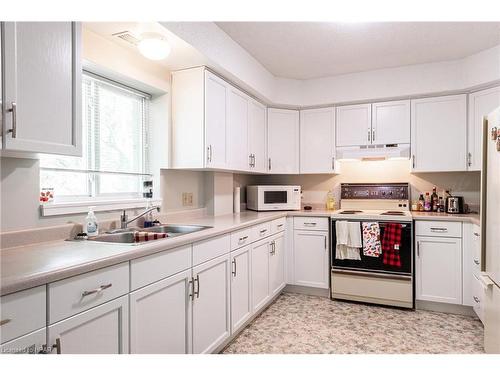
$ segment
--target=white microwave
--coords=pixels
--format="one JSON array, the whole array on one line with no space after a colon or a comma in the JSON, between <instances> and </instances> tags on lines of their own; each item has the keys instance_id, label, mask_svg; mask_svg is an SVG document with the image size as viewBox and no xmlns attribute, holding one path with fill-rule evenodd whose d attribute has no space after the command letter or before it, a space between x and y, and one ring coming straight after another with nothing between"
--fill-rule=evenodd
<instances>
[{"instance_id":1,"label":"white microwave","mask_svg":"<svg viewBox=\"0 0 500 375\"><path fill-rule=\"evenodd\" d=\"M289 210L301 210L301 187L297 186L283 185L285 186L263 185L254 185L250 186L247 186L247 209L258 211Z\"/></svg>"}]
</instances>

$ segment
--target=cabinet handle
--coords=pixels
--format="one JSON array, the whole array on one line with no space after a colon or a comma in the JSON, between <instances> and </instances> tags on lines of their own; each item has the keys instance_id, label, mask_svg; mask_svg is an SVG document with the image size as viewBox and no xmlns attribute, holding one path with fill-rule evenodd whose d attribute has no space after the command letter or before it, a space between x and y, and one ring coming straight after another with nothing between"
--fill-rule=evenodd
<instances>
[{"instance_id":1,"label":"cabinet handle","mask_svg":"<svg viewBox=\"0 0 500 375\"><path fill-rule=\"evenodd\" d=\"M480 299L478 297L474 296L473 297L473 298L476 303L480 303Z\"/></svg>"},{"instance_id":2,"label":"cabinet handle","mask_svg":"<svg viewBox=\"0 0 500 375\"><path fill-rule=\"evenodd\" d=\"M430 228L431 232L447 232L448 230L447 228L437 227L432 227Z\"/></svg>"},{"instance_id":3,"label":"cabinet handle","mask_svg":"<svg viewBox=\"0 0 500 375\"><path fill-rule=\"evenodd\" d=\"M306 222L305 221L304 226L315 226L318 224L315 222Z\"/></svg>"},{"instance_id":4,"label":"cabinet handle","mask_svg":"<svg viewBox=\"0 0 500 375\"><path fill-rule=\"evenodd\" d=\"M262 229L261 231L260 229L260 234L261 236L265 234L267 231L267 229Z\"/></svg>"},{"instance_id":5,"label":"cabinet handle","mask_svg":"<svg viewBox=\"0 0 500 375\"><path fill-rule=\"evenodd\" d=\"M417 241L417 257L420 257L420 241Z\"/></svg>"},{"instance_id":6,"label":"cabinet handle","mask_svg":"<svg viewBox=\"0 0 500 375\"><path fill-rule=\"evenodd\" d=\"M473 236L480 237L480 234L476 232L472 233L475 235Z\"/></svg>"},{"instance_id":7,"label":"cabinet handle","mask_svg":"<svg viewBox=\"0 0 500 375\"><path fill-rule=\"evenodd\" d=\"M332 160L332 170L335 170L335 158L333 155Z\"/></svg>"},{"instance_id":8,"label":"cabinet handle","mask_svg":"<svg viewBox=\"0 0 500 375\"><path fill-rule=\"evenodd\" d=\"M325 235L324 240L324 245L326 251L327 249L327 238Z\"/></svg>"},{"instance_id":9,"label":"cabinet handle","mask_svg":"<svg viewBox=\"0 0 500 375\"><path fill-rule=\"evenodd\" d=\"M474 259L474 263L477 265L480 265L480 261L476 259Z\"/></svg>"},{"instance_id":10,"label":"cabinet handle","mask_svg":"<svg viewBox=\"0 0 500 375\"><path fill-rule=\"evenodd\" d=\"M196 290L194 290L194 285L193 283L194 296L195 294L196 298L199 298L200 284L199 279L199 275L198 273L194 281L196 282Z\"/></svg>"},{"instance_id":11,"label":"cabinet handle","mask_svg":"<svg viewBox=\"0 0 500 375\"><path fill-rule=\"evenodd\" d=\"M248 236L243 236L245 237L240 237L238 241L239 244L247 240L248 238Z\"/></svg>"},{"instance_id":12,"label":"cabinet handle","mask_svg":"<svg viewBox=\"0 0 500 375\"><path fill-rule=\"evenodd\" d=\"M375 131L373 128L372 133L372 142L376 141L375 140Z\"/></svg>"},{"instance_id":13,"label":"cabinet handle","mask_svg":"<svg viewBox=\"0 0 500 375\"><path fill-rule=\"evenodd\" d=\"M112 287L112 283L107 284L103 285L93 290L87 291L82 292L82 298L90 295L99 293L108 288Z\"/></svg>"},{"instance_id":14,"label":"cabinet handle","mask_svg":"<svg viewBox=\"0 0 500 375\"><path fill-rule=\"evenodd\" d=\"M0 326L2 326L12 321L10 320L12 319L6 318L8 319L4 319L0 321Z\"/></svg>"},{"instance_id":15,"label":"cabinet handle","mask_svg":"<svg viewBox=\"0 0 500 375\"><path fill-rule=\"evenodd\" d=\"M268 169L270 172L271 168L271 158L268 158Z\"/></svg>"},{"instance_id":16,"label":"cabinet handle","mask_svg":"<svg viewBox=\"0 0 500 375\"><path fill-rule=\"evenodd\" d=\"M277 227L277 229L279 229L283 227L285 225L283 224L278 224Z\"/></svg>"},{"instance_id":17,"label":"cabinet handle","mask_svg":"<svg viewBox=\"0 0 500 375\"><path fill-rule=\"evenodd\" d=\"M235 278L237 273L237 268L236 259L233 259L232 263L233 265L233 269L232 274Z\"/></svg>"},{"instance_id":18,"label":"cabinet handle","mask_svg":"<svg viewBox=\"0 0 500 375\"><path fill-rule=\"evenodd\" d=\"M468 156L468 166L470 167L472 164L472 155L469 151Z\"/></svg>"},{"instance_id":19,"label":"cabinet handle","mask_svg":"<svg viewBox=\"0 0 500 375\"><path fill-rule=\"evenodd\" d=\"M412 155L412 166L414 169L416 164L415 163L415 155Z\"/></svg>"},{"instance_id":20,"label":"cabinet handle","mask_svg":"<svg viewBox=\"0 0 500 375\"><path fill-rule=\"evenodd\" d=\"M192 276L190 282L189 280L189 284L188 288L190 292L189 291L189 295L188 295L191 300L194 301L194 279Z\"/></svg>"},{"instance_id":21,"label":"cabinet handle","mask_svg":"<svg viewBox=\"0 0 500 375\"><path fill-rule=\"evenodd\" d=\"M256 164L255 159L256 161L255 157L255 154L252 154L252 167L255 168Z\"/></svg>"},{"instance_id":22,"label":"cabinet handle","mask_svg":"<svg viewBox=\"0 0 500 375\"><path fill-rule=\"evenodd\" d=\"M273 241L270 243L271 249L270 254L274 256L275 254L275 241Z\"/></svg>"},{"instance_id":23,"label":"cabinet handle","mask_svg":"<svg viewBox=\"0 0 500 375\"><path fill-rule=\"evenodd\" d=\"M17 106L16 102L12 102L11 104L11 108L7 111L12 113L12 128L7 131L12 134L12 138L16 138L17 136Z\"/></svg>"}]
</instances>

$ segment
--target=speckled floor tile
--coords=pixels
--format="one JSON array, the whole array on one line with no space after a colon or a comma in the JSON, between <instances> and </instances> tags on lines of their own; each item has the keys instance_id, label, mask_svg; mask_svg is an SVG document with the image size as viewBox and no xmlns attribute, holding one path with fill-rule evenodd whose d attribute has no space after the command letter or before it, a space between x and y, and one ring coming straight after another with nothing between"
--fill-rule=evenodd
<instances>
[{"instance_id":1,"label":"speckled floor tile","mask_svg":"<svg viewBox=\"0 0 500 375\"><path fill-rule=\"evenodd\" d=\"M413 311L346 302L332 301L328 298L287 293L283 293L277 300L245 329L224 349L223 353L237 354L258 353L334 353L338 354L357 353L477 353L484 353L483 344L483 326L479 320L472 317L419 310Z\"/></svg>"}]
</instances>

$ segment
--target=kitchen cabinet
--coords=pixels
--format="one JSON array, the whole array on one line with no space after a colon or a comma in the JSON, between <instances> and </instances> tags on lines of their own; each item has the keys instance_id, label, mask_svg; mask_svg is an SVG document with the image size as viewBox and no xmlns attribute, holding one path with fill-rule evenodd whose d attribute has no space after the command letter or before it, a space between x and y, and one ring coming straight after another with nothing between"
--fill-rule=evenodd
<instances>
[{"instance_id":1,"label":"kitchen cabinet","mask_svg":"<svg viewBox=\"0 0 500 375\"><path fill-rule=\"evenodd\" d=\"M325 108L305 110L300 110L300 174L317 173L332 173L337 172L338 166L335 159L335 112L333 107Z\"/></svg>"},{"instance_id":2,"label":"kitchen cabinet","mask_svg":"<svg viewBox=\"0 0 500 375\"><path fill-rule=\"evenodd\" d=\"M294 230L293 245L293 271L294 277L293 284L303 286L328 289L328 273L329 269L328 252L328 231L298 230Z\"/></svg>"},{"instance_id":3,"label":"kitchen cabinet","mask_svg":"<svg viewBox=\"0 0 500 375\"><path fill-rule=\"evenodd\" d=\"M270 294L269 293L269 255L270 247L268 239L264 239L253 244L251 256L251 271L252 275L251 279L252 283L252 306L254 313L260 309L268 302Z\"/></svg>"},{"instance_id":4,"label":"kitchen cabinet","mask_svg":"<svg viewBox=\"0 0 500 375\"><path fill-rule=\"evenodd\" d=\"M51 353L64 354L121 354L129 352L128 321L128 296L123 296L78 314L54 324L48 326L48 346L52 349Z\"/></svg>"},{"instance_id":5,"label":"kitchen cabinet","mask_svg":"<svg viewBox=\"0 0 500 375\"><path fill-rule=\"evenodd\" d=\"M229 87L228 102L227 140L228 160L229 169L242 171L250 169L252 161L248 151L248 123L249 99L245 94L233 87Z\"/></svg>"},{"instance_id":6,"label":"kitchen cabinet","mask_svg":"<svg viewBox=\"0 0 500 375\"><path fill-rule=\"evenodd\" d=\"M46 328L43 328L31 333L26 335L7 342L4 344L0 345L0 354L37 354L45 350L46 342Z\"/></svg>"},{"instance_id":7,"label":"kitchen cabinet","mask_svg":"<svg viewBox=\"0 0 500 375\"><path fill-rule=\"evenodd\" d=\"M336 107L336 143L337 147L350 146L357 146L366 145L371 143L371 104L360 104L356 105L349 105Z\"/></svg>"},{"instance_id":8,"label":"kitchen cabinet","mask_svg":"<svg viewBox=\"0 0 500 375\"><path fill-rule=\"evenodd\" d=\"M265 173L267 170L266 143L266 123L267 119L266 114L266 107L255 100L250 99L248 109L248 150L249 154L248 156L250 163L250 171L253 172Z\"/></svg>"},{"instance_id":9,"label":"kitchen cabinet","mask_svg":"<svg viewBox=\"0 0 500 375\"><path fill-rule=\"evenodd\" d=\"M189 296L191 292L191 270L189 269L149 285L130 294L130 353L135 354L183 354L191 352L192 319L191 310L191 300Z\"/></svg>"},{"instance_id":10,"label":"kitchen cabinet","mask_svg":"<svg viewBox=\"0 0 500 375\"><path fill-rule=\"evenodd\" d=\"M275 174L299 174L299 166L299 111L295 110L288 110L282 109L268 108L268 125L267 129L268 133L267 139L268 143L267 148L268 152L268 172Z\"/></svg>"},{"instance_id":11,"label":"kitchen cabinet","mask_svg":"<svg viewBox=\"0 0 500 375\"><path fill-rule=\"evenodd\" d=\"M467 95L452 95L411 100L411 126L412 172L463 171L467 170L466 140L467 132Z\"/></svg>"},{"instance_id":12,"label":"kitchen cabinet","mask_svg":"<svg viewBox=\"0 0 500 375\"><path fill-rule=\"evenodd\" d=\"M480 279L481 271L481 248L480 229L478 225L470 223L463 223L463 304L469 306L475 306L474 291L476 282Z\"/></svg>"},{"instance_id":13,"label":"kitchen cabinet","mask_svg":"<svg viewBox=\"0 0 500 375\"><path fill-rule=\"evenodd\" d=\"M486 116L495 109L500 106L500 86L475 92L469 95L469 112L468 135L468 170L473 171L479 171L482 167L482 138L484 117Z\"/></svg>"},{"instance_id":14,"label":"kitchen cabinet","mask_svg":"<svg viewBox=\"0 0 500 375\"><path fill-rule=\"evenodd\" d=\"M251 288L251 246L247 246L231 252L231 332L236 332L239 328L243 326L250 317L252 313Z\"/></svg>"},{"instance_id":15,"label":"kitchen cabinet","mask_svg":"<svg viewBox=\"0 0 500 375\"><path fill-rule=\"evenodd\" d=\"M285 244L285 238L283 233L282 233L274 237L273 238L270 243L269 260L269 294L273 296L277 295L285 285L285 264L284 260Z\"/></svg>"},{"instance_id":16,"label":"kitchen cabinet","mask_svg":"<svg viewBox=\"0 0 500 375\"><path fill-rule=\"evenodd\" d=\"M3 22L3 47L2 51L3 65L3 144L3 150L81 156L82 152L81 104L82 100L81 91L82 60L81 55L81 24L73 22Z\"/></svg>"},{"instance_id":17,"label":"kitchen cabinet","mask_svg":"<svg viewBox=\"0 0 500 375\"><path fill-rule=\"evenodd\" d=\"M193 268L193 293L192 309L193 321L192 325L193 333L193 353L197 354L202 353L209 353L213 351L227 339L230 335L230 276L229 254L209 261Z\"/></svg>"},{"instance_id":18,"label":"kitchen cabinet","mask_svg":"<svg viewBox=\"0 0 500 375\"><path fill-rule=\"evenodd\" d=\"M375 145L398 144L410 144L410 100L401 100L399 101L393 101L374 103L372 105L372 111L371 128L372 130L371 143Z\"/></svg>"},{"instance_id":19,"label":"kitchen cabinet","mask_svg":"<svg viewBox=\"0 0 500 375\"><path fill-rule=\"evenodd\" d=\"M457 304L462 304L462 239L449 237L436 237L416 236L416 299L437 302Z\"/></svg>"}]
</instances>

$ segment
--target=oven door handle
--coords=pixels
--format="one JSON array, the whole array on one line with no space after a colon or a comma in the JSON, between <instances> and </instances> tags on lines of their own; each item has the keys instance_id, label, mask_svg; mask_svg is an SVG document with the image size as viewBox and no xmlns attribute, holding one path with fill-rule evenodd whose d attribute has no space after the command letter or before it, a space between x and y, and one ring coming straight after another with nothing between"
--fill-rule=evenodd
<instances>
[{"instance_id":1,"label":"oven door handle","mask_svg":"<svg viewBox=\"0 0 500 375\"><path fill-rule=\"evenodd\" d=\"M411 280L412 276L399 275L395 274L388 274L376 273L357 271L334 269L336 268L332 269L332 273L338 273L346 275L357 276L366 276L383 279L404 280Z\"/></svg>"}]
</instances>

